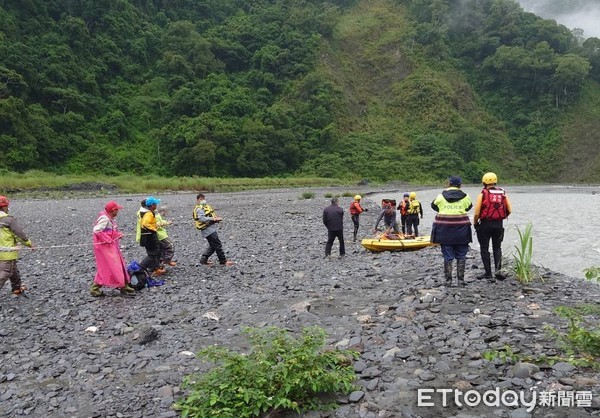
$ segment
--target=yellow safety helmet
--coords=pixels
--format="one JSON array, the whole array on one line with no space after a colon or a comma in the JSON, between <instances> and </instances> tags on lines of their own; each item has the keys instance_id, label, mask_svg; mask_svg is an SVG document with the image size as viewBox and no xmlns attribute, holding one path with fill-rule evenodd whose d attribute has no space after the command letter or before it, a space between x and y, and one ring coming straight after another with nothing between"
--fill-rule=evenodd
<instances>
[{"instance_id":1,"label":"yellow safety helmet","mask_svg":"<svg viewBox=\"0 0 600 418\"><path fill-rule=\"evenodd\" d=\"M414 192L412 192L409 194L409 198L414 199L416 198L417 194Z\"/></svg>"},{"instance_id":2,"label":"yellow safety helmet","mask_svg":"<svg viewBox=\"0 0 600 418\"><path fill-rule=\"evenodd\" d=\"M361 200L361 196L357 194L357 195L354 196L354 200L359 201L357 200Z\"/></svg>"},{"instance_id":3,"label":"yellow safety helmet","mask_svg":"<svg viewBox=\"0 0 600 418\"><path fill-rule=\"evenodd\" d=\"M496 174L492 172L487 172L489 173L485 173L482 178L482 183L486 185L493 184L497 184L497 176Z\"/></svg>"}]
</instances>

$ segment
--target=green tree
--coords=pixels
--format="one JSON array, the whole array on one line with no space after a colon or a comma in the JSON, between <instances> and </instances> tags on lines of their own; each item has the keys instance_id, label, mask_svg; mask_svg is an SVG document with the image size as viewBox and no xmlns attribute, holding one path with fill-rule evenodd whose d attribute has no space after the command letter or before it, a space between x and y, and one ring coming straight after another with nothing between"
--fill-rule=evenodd
<instances>
[{"instance_id":1,"label":"green tree","mask_svg":"<svg viewBox=\"0 0 600 418\"><path fill-rule=\"evenodd\" d=\"M576 95L583 82L588 75L591 67L588 61L584 58L574 54L568 54L556 58L556 69L553 76L553 85L555 90L556 102L557 108L561 101L566 104L571 96Z\"/></svg>"}]
</instances>

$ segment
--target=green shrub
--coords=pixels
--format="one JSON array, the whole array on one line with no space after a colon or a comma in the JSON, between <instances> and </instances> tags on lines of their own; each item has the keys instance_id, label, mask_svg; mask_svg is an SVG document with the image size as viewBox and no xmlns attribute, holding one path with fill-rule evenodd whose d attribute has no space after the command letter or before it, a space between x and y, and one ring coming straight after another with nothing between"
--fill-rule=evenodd
<instances>
[{"instance_id":1,"label":"green shrub","mask_svg":"<svg viewBox=\"0 0 600 418\"><path fill-rule=\"evenodd\" d=\"M301 194L301 199L311 199L315 197L315 193L311 192L305 192Z\"/></svg>"},{"instance_id":2,"label":"green shrub","mask_svg":"<svg viewBox=\"0 0 600 418\"><path fill-rule=\"evenodd\" d=\"M328 193L324 194L324 197L327 198L332 198L333 196L333 194L331 193Z\"/></svg>"},{"instance_id":3,"label":"green shrub","mask_svg":"<svg viewBox=\"0 0 600 418\"><path fill-rule=\"evenodd\" d=\"M600 328L597 323L600 316L600 307L593 305L581 305L577 307L570 307L560 306L554 310L558 315L569 320L568 332L565 334L554 334L565 346L568 352L574 352L595 357L600 357ZM593 318L592 322L584 317Z\"/></svg>"},{"instance_id":4,"label":"green shrub","mask_svg":"<svg viewBox=\"0 0 600 418\"><path fill-rule=\"evenodd\" d=\"M586 280L590 281L594 281L600 284L600 267L596 266L592 266L584 270Z\"/></svg>"},{"instance_id":5,"label":"green shrub","mask_svg":"<svg viewBox=\"0 0 600 418\"><path fill-rule=\"evenodd\" d=\"M355 376L351 360L358 355L354 352L343 350L329 350L325 348L326 332L318 327L305 327L300 338L296 339L285 330L275 327L261 329L251 328L244 329L252 345L249 354L235 353L225 348L210 347L200 351L199 356L215 363L215 367L203 375L185 377L183 387L189 391L187 396L175 405L182 413L182 417L204 417L235 418L258 417L266 413L281 410L292 410L298 412L336 408L336 403L323 404L317 396L324 394L348 394L354 389L353 383Z\"/></svg>"},{"instance_id":6,"label":"green shrub","mask_svg":"<svg viewBox=\"0 0 600 418\"><path fill-rule=\"evenodd\" d=\"M518 354L514 353L511 347L506 345L500 350L485 351L482 355L483 358L491 362L497 359L501 359L502 363L509 364L513 364L521 360Z\"/></svg>"},{"instance_id":7,"label":"green shrub","mask_svg":"<svg viewBox=\"0 0 600 418\"><path fill-rule=\"evenodd\" d=\"M347 192L349 191L345 192L342 195L342 197L353 197L355 194L351 192Z\"/></svg>"},{"instance_id":8,"label":"green shrub","mask_svg":"<svg viewBox=\"0 0 600 418\"><path fill-rule=\"evenodd\" d=\"M541 278L536 267L532 263L533 246L532 237L532 225L530 222L526 227L523 233L517 226L517 230L519 235L519 247L515 247L517 252L514 256L514 263L512 266L512 271L521 283L529 283L535 279Z\"/></svg>"}]
</instances>

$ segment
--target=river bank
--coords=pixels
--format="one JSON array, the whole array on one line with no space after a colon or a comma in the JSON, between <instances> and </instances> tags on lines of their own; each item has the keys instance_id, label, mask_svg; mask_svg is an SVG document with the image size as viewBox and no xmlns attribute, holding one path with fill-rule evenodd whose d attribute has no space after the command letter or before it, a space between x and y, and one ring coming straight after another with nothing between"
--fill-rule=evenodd
<instances>
[{"instance_id":1,"label":"river bank","mask_svg":"<svg viewBox=\"0 0 600 418\"><path fill-rule=\"evenodd\" d=\"M483 354L506 349L520 356L536 358L561 354L559 344L542 329L545 324L565 328L567 323L552 312L556 306L599 302L600 286L544 270L544 280L525 287L512 279L481 283L475 279L480 263L475 251L467 263L467 288L440 288L442 259L437 247L416 252L371 254L357 243L347 242L347 257L323 260L326 235L321 219L322 210L330 201L323 195L341 190L312 189L314 199L300 199L303 190L287 189L207 195L209 201L224 220L219 234L227 254L236 264L230 268L200 266L197 260L206 243L192 226L193 193L158 196L171 208L168 217L175 222L168 231L176 246L177 266L169 270L165 286L144 290L131 300L109 290L105 298L95 299L87 295L95 270L91 245L90 228L107 198L80 198L65 200L13 200L11 207L39 249L24 253L19 263L24 282L31 288L26 298L11 299L6 285L0 295L0 336L4 360L0 364L0 415L10 417L159 417L178 416L171 408L173 401L184 394L180 388L182 377L205 367L190 354L212 343L242 349L248 345L240 334L241 326L277 325L294 331L311 324L325 328L332 344L356 349L361 355L355 366L361 391L346 399L338 411L306 416L343 418L473 416L506 417L546 416L591 416L600 414L600 373L561 362L551 365L514 367L498 359L486 360ZM438 396L433 407L417 406L417 389L456 388L483 392L497 388L518 391L592 392L590 407L536 407L531 413L518 406L442 406ZM120 196L116 199L125 207L116 219L126 236L122 242L126 260L141 260L144 251L133 240L135 217L142 196ZM377 215L375 205L370 203L359 234L367 235ZM351 221L345 217L345 239L351 238ZM350 198L341 198L341 206L348 207ZM158 331L149 342L149 328ZM96 332L85 332L90 327L98 327Z\"/></svg>"}]
</instances>

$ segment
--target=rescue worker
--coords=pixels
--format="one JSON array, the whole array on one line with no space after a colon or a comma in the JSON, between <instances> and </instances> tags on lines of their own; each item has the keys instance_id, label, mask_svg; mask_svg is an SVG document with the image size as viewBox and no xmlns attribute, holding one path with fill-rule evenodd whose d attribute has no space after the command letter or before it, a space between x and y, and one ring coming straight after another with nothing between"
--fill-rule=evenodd
<instances>
[{"instance_id":1,"label":"rescue worker","mask_svg":"<svg viewBox=\"0 0 600 418\"><path fill-rule=\"evenodd\" d=\"M414 191L409 194L409 206L407 210L406 227L408 235L413 235L413 227L414 229L414 237L418 237L419 235L418 227L419 223L419 215L422 220L423 218L423 211L422 206L418 200L416 200L417 195Z\"/></svg>"},{"instance_id":2,"label":"rescue worker","mask_svg":"<svg viewBox=\"0 0 600 418\"><path fill-rule=\"evenodd\" d=\"M472 242L471 225L467 212L473 207L470 196L461 190L462 179L458 176L452 176L449 180L449 187L436 197L431 206L434 211L438 212L432 225L431 242L441 244L441 250L444 260L445 286L451 286L453 281L452 272L454 259L457 259L457 280L459 286L465 286L464 278L467 254L469 249L469 243Z\"/></svg>"},{"instance_id":3,"label":"rescue worker","mask_svg":"<svg viewBox=\"0 0 600 418\"><path fill-rule=\"evenodd\" d=\"M193 210L193 217L196 229L200 230L202 235L207 241L209 245L200 257L200 264L207 265L212 265L209 259L213 253L216 253L220 264L226 266L230 266L234 264L232 261L228 261L222 248L222 244L218 236L216 224L222 221L222 218L217 216L213 208L207 204L204 193L199 193L196 198L196 204Z\"/></svg>"},{"instance_id":4,"label":"rescue worker","mask_svg":"<svg viewBox=\"0 0 600 418\"><path fill-rule=\"evenodd\" d=\"M402 234L405 235L406 233L406 223L408 215L408 209L410 205L409 197L409 193L404 193L403 198L403 199L399 204L397 208L400 213L401 224Z\"/></svg>"},{"instance_id":5,"label":"rescue worker","mask_svg":"<svg viewBox=\"0 0 600 418\"><path fill-rule=\"evenodd\" d=\"M141 208L138 212L138 221L136 235L140 237L139 242L146 250L147 255L140 263L141 266L156 276L165 274L166 270L160 268L160 262L161 248L157 233L158 228L156 220L155 211L161 200L149 195L145 200L145 208Z\"/></svg>"},{"instance_id":6,"label":"rescue worker","mask_svg":"<svg viewBox=\"0 0 600 418\"><path fill-rule=\"evenodd\" d=\"M366 212L369 210L362 207L360 202L361 202L361 195L355 195L353 201L350 205L349 211L354 225L353 242L356 242L358 229L359 229L359 217L362 212Z\"/></svg>"},{"instance_id":7,"label":"rescue worker","mask_svg":"<svg viewBox=\"0 0 600 418\"><path fill-rule=\"evenodd\" d=\"M506 278L501 272L502 264L502 250L501 246L504 236L503 220L507 218L512 212L512 206L510 201L502 188L496 187L497 181L497 175L491 171L482 176L483 189L477 198L474 210L474 217L473 221L480 248L481 257L484 268L484 273L476 277L479 279L492 279L491 260L489 249L490 239L492 242L492 247L494 262L495 278L501 280Z\"/></svg>"},{"instance_id":8,"label":"rescue worker","mask_svg":"<svg viewBox=\"0 0 600 418\"><path fill-rule=\"evenodd\" d=\"M0 290L8 279L10 281L12 294L16 296L24 294L26 287L22 285L20 274L17 266L18 252L17 248L19 243L34 249L32 243L14 217L8 214L9 210L9 200L4 196L0 196Z\"/></svg>"},{"instance_id":9,"label":"rescue worker","mask_svg":"<svg viewBox=\"0 0 600 418\"><path fill-rule=\"evenodd\" d=\"M374 229L373 233L376 233L379 223L383 218L384 226L386 231L395 233L399 232L396 219L396 211L394 207L391 203L384 201L384 203L380 214L377 219Z\"/></svg>"},{"instance_id":10,"label":"rescue worker","mask_svg":"<svg viewBox=\"0 0 600 418\"><path fill-rule=\"evenodd\" d=\"M333 244L335 238L338 238L339 244L339 252L341 257L345 257L345 246L343 234L343 222L344 212L342 208L338 206L339 200L337 197L331 198L331 204L323 210L323 222L327 229L328 233L328 238L325 249L325 258L330 257Z\"/></svg>"}]
</instances>

